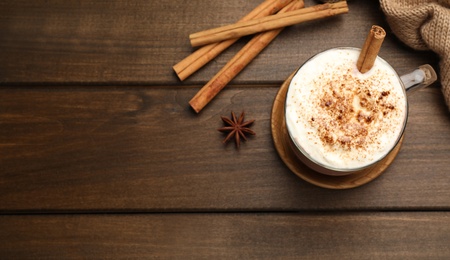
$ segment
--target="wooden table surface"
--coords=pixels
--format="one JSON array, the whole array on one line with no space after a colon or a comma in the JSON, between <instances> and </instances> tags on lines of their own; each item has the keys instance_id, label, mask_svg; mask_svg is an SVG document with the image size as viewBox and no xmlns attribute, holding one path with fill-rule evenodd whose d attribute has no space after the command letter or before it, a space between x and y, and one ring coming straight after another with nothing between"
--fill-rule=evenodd
<instances>
[{"instance_id":1,"label":"wooden table surface","mask_svg":"<svg viewBox=\"0 0 450 260\"><path fill-rule=\"evenodd\" d=\"M371 182L353 189L335 190L320 188L302 180L287 168L275 149L271 133L271 111L274 99L281 84L307 58L324 49L339 46L361 47L371 25L375 23L386 28L387 36L380 53L401 75L427 62L438 69L438 57L430 52L412 50L399 41L391 31L377 1L349 1L349 14L288 27L198 115L187 104L195 94L251 37L244 37L186 81L180 82L171 67L195 50L189 43L188 34L235 22L259 4L262 0L198 1L91 0L81 1L8 0L0 2L0 255L2 259L149 258L215 259L220 258L257 259L290 258L399 259L449 259L450 252L450 116L441 93L439 82L409 97L410 115L402 148L391 166L380 176ZM222 144L223 135L216 130L223 124L219 116L244 110L248 119L257 120L252 128L257 134L237 150L232 143ZM317 4L306 0L306 6Z\"/></svg>"}]
</instances>

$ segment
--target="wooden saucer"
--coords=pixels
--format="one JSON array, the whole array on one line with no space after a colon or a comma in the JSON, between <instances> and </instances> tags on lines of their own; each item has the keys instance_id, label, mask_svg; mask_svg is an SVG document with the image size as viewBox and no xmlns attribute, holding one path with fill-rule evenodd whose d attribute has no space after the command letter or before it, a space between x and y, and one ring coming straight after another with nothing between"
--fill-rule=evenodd
<instances>
[{"instance_id":1,"label":"wooden saucer","mask_svg":"<svg viewBox=\"0 0 450 260\"><path fill-rule=\"evenodd\" d=\"M275 98L271 114L271 126L273 142L278 153L281 158L291 171L304 180L320 187L332 189L346 189L358 187L371 181L382 174L392 162L395 158L399 151L403 140L403 136L394 148L385 158L369 168L357 172L349 175L341 176L331 176L319 173L309 168L305 165L297 158L289 144L289 138L285 124L285 105L286 95L289 84L295 73L293 73L281 86Z\"/></svg>"}]
</instances>

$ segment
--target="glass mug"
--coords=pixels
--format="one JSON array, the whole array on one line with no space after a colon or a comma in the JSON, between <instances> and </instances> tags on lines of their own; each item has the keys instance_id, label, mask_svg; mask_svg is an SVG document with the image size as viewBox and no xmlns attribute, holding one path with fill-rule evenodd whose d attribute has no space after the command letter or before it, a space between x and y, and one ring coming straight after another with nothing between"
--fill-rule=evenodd
<instances>
[{"instance_id":1,"label":"glass mug","mask_svg":"<svg viewBox=\"0 0 450 260\"><path fill-rule=\"evenodd\" d=\"M382 160L397 146L403 135L408 117L408 107L407 94L431 84L437 79L436 73L430 65L421 66L412 72L400 77L392 67L378 56L371 70L363 74L356 69L356 62L360 52L359 48L341 47L327 50L317 54L308 60L297 70L289 84L285 104L285 118L289 144L297 157L306 165L317 172L328 175L339 176L360 172L374 165Z\"/></svg>"}]
</instances>

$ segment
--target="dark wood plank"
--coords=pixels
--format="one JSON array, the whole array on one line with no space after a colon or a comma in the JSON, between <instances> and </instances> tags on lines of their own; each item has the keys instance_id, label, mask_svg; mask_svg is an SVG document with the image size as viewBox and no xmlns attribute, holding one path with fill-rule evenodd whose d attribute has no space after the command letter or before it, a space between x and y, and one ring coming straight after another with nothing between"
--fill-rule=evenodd
<instances>
[{"instance_id":1,"label":"dark wood plank","mask_svg":"<svg viewBox=\"0 0 450 260\"><path fill-rule=\"evenodd\" d=\"M272 143L270 125L270 112L278 87L228 87L200 115L196 115L189 107L187 102L199 88L193 87L73 87L13 87L0 88L0 191L0 212L91 211L224 211L249 210L382 209L450 209L450 118L439 89L435 87L415 93L410 100L410 117L403 146L392 166L375 181L356 189L340 191L327 190L308 184L291 173L280 159ZM256 119L253 129L258 134L236 150L232 143L222 145L223 135L215 130L222 125L219 115L229 115L230 110L237 112L245 110L249 119Z\"/></svg>"},{"instance_id":2,"label":"dark wood plank","mask_svg":"<svg viewBox=\"0 0 450 260\"><path fill-rule=\"evenodd\" d=\"M0 255L6 259L111 259L147 259L151 258L168 259L300 259L448 259L450 255L450 216L449 212L403 213L398 212L390 213L377 213L269 214L166 214L134 215L112 215L0 216Z\"/></svg>"},{"instance_id":3,"label":"dark wood plank","mask_svg":"<svg viewBox=\"0 0 450 260\"><path fill-rule=\"evenodd\" d=\"M194 51L189 44L188 35L198 31L235 22L259 4L262 0L242 1L213 1L201 0L194 2L178 0L154 1L140 0L132 1L122 0L82 1L6 0L0 2L0 84L42 83L79 84L142 84L171 85L180 83L172 70L172 66ZM383 15L376 0L370 1L349 1L350 10L349 14L324 20L305 23L288 28L235 79L232 83L279 83L310 56L324 49L339 46L361 47L371 25L378 24L388 28ZM415 52L403 46L388 29L388 35L380 55L385 58L401 73L424 63L437 63L436 56L429 52ZM248 37L241 40L195 75L187 80L187 84L205 83L248 41ZM310 6L318 3L312 0L307 0L306 5Z\"/></svg>"}]
</instances>

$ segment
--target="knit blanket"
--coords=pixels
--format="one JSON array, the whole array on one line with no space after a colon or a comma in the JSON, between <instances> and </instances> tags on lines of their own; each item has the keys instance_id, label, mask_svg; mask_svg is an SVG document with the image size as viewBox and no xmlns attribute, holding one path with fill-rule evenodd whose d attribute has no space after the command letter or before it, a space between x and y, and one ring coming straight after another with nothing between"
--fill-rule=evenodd
<instances>
[{"instance_id":1,"label":"knit blanket","mask_svg":"<svg viewBox=\"0 0 450 260\"><path fill-rule=\"evenodd\" d=\"M439 64L440 74L439 76L442 87L443 94L448 107L450 108L450 0L380 0L380 5L387 18L388 23L393 32L399 39L412 48L418 50L431 50L439 55L440 59Z\"/></svg>"}]
</instances>

